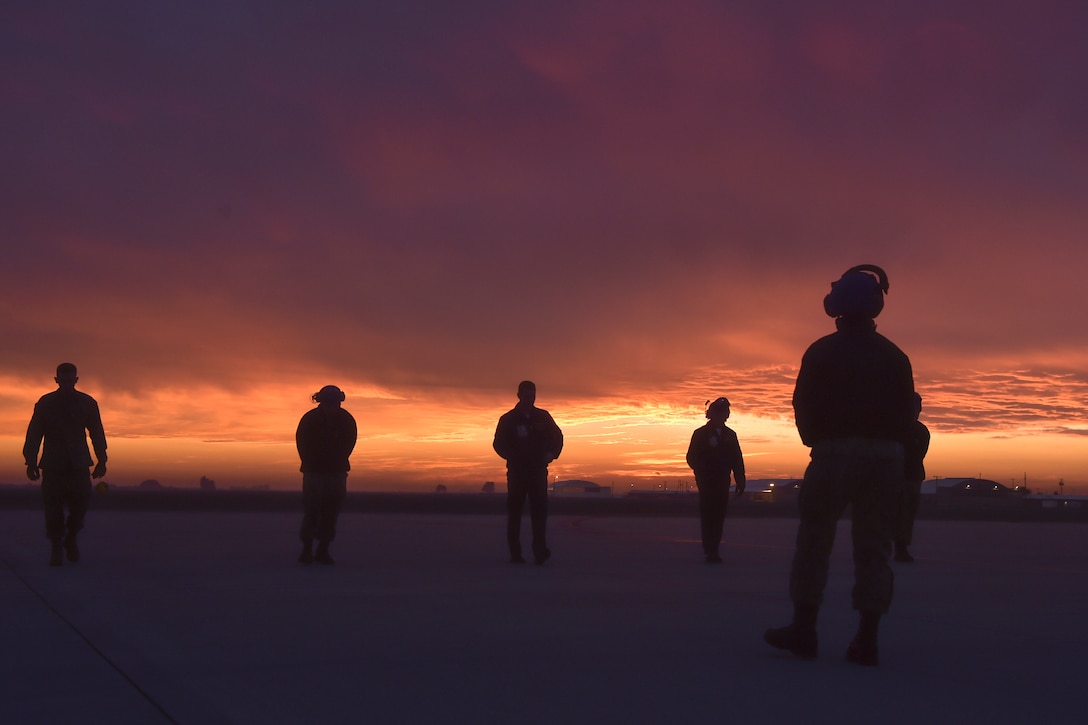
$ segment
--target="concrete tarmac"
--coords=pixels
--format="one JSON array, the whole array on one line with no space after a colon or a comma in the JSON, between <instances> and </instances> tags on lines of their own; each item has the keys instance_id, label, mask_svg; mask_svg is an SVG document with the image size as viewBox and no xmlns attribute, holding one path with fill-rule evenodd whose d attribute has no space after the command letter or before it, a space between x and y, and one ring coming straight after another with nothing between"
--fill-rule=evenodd
<instances>
[{"instance_id":1,"label":"concrete tarmac","mask_svg":"<svg viewBox=\"0 0 1088 725\"><path fill-rule=\"evenodd\" d=\"M863 669L842 660L857 621L850 607L851 572L849 523L842 521L820 623L820 659L803 662L762 643L762 631L790 619L787 580L796 521L782 518L728 518L721 566L702 563L697 517L553 516L548 525L553 558L543 567L508 563L502 515L345 513L333 551L336 566L296 564L298 514L277 512L90 511L81 541L82 562L50 569L40 511L0 510L0 647L0 723L666 723L716 721L747 723L1083 723L1087 718L1081 685L1088 660L1088 525L1074 524L918 521L914 564L896 564L896 599L881 629L881 666Z\"/></svg>"}]
</instances>

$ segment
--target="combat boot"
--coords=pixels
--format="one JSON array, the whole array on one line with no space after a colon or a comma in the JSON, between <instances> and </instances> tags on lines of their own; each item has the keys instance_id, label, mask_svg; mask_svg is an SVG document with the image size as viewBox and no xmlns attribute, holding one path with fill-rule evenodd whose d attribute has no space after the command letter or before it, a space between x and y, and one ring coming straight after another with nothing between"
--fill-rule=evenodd
<instances>
[{"instance_id":1,"label":"combat boot","mask_svg":"<svg viewBox=\"0 0 1088 725\"><path fill-rule=\"evenodd\" d=\"M328 565L336 563L329 553L327 542L320 542L314 556L314 561L321 564Z\"/></svg>"},{"instance_id":2,"label":"combat boot","mask_svg":"<svg viewBox=\"0 0 1088 725\"><path fill-rule=\"evenodd\" d=\"M764 634L764 641L778 649L786 650L803 659L815 659L818 654L818 643L817 634L814 629L803 629L793 624L784 627L768 629Z\"/></svg>"},{"instance_id":3,"label":"combat boot","mask_svg":"<svg viewBox=\"0 0 1088 725\"><path fill-rule=\"evenodd\" d=\"M75 563L80 560L80 552L76 540L75 534L70 534L65 537L63 544L67 559L70 562Z\"/></svg>"},{"instance_id":4,"label":"combat boot","mask_svg":"<svg viewBox=\"0 0 1088 725\"><path fill-rule=\"evenodd\" d=\"M308 540L303 542L303 547L298 559L298 562L302 564L310 564L313 562L312 541Z\"/></svg>"},{"instance_id":5,"label":"combat boot","mask_svg":"<svg viewBox=\"0 0 1088 725\"><path fill-rule=\"evenodd\" d=\"M850 643L846 651L845 658L848 662L863 666L878 666L878 647L875 641L864 639L857 635Z\"/></svg>"}]
</instances>

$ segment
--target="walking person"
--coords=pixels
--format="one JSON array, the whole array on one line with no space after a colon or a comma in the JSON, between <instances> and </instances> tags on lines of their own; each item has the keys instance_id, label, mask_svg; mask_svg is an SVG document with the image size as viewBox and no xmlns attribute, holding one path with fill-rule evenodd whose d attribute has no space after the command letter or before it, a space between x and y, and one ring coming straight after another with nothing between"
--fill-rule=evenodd
<instances>
[{"instance_id":1,"label":"walking person","mask_svg":"<svg viewBox=\"0 0 1088 725\"><path fill-rule=\"evenodd\" d=\"M507 538L511 562L524 563L520 538L521 517L524 505L528 500L532 534L532 549L536 565L541 565L552 555L546 543L547 491L548 464L560 455L563 447L563 434L548 411L535 407L536 385L531 381L521 381L517 392L518 402L514 408L499 418L492 447L507 462Z\"/></svg>"},{"instance_id":2,"label":"walking person","mask_svg":"<svg viewBox=\"0 0 1088 725\"><path fill-rule=\"evenodd\" d=\"M341 406L346 397L341 388L328 384L312 395L311 400L318 405L302 416L296 431L296 445L300 457L303 476L303 518L299 533L303 547L298 561L303 564L317 563L329 565L335 563L329 552L329 546L335 538L337 522L346 494L346 482L350 466L349 459L357 441L358 432L355 418ZM313 548L315 539L317 543L316 553Z\"/></svg>"},{"instance_id":3,"label":"walking person","mask_svg":"<svg viewBox=\"0 0 1088 725\"><path fill-rule=\"evenodd\" d=\"M698 490L702 545L706 563L720 563L722 559L719 552L728 505L729 486L731 474L735 483L738 498L744 492L746 481L743 458L737 435L734 431L725 425L730 415L730 401L724 397L719 397L708 405L706 412L708 422L694 431L686 456L687 463L693 470Z\"/></svg>"},{"instance_id":4,"label":"walking person","mask_svg":"<svg viewBox=\"0 0 1088 725\"><path fill-rule=\"evenodd\" d=\"M46 535L52 544L49 566L62 566L65 558L73 564L81 559L76 537L83 527L92 489L91 478L101 478L106 475L107 445L98 404L91 396L75 389L78 378L76 365L62 362L57 368L55 379L58 389L41 397L36 404L27 430L23 453L29 479L34 482L40 478L45 517ZM98 463L92 460L87 443L88 434Z\"/></svg>"},{"instance_id":5,"label":"walking person","mask_svg":"<svg viewBox=\"0 0 1088 725\"><path fill-rule=\"evenodd\" d=\"M799 495L800 520L788 587L795 611L790 625L765 631L765 642L806 659L818 656L817 619L828 577L829 561L840 515L850 505L855 581L852 596L854 610L859 612L859 629L845 652L848 662L874 667L878 663L878 630L882 615L888 611L892 598L893 574L888 562L892 550L893 521L902 485L904 469L904 447L913 421L914 389L910 360L897 346L876 331L875 319L882 309L889 284L883 270L870 264L850 268L832 287L824 302L825 312L836 320L836 332L812 343L803 357L793 397L796 425L803 443L812 450Z\"/></svg>"}]
</instances>

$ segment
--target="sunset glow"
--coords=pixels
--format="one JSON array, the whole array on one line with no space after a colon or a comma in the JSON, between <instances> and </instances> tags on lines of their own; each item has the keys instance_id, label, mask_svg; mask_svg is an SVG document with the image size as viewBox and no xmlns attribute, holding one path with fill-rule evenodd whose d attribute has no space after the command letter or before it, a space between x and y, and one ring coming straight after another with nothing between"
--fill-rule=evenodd
<instances>
[{"instance_id":1,"label":"sunset glow","mask_svg":"<svg viewBox=\"0 0 1088 725\"><path fill-rule=\"evenodd\" d=\"M320 5L220 3L212 10L136 3L8 10L0 34L4 174L0 227L5 262L0 377L0 484L26 481L19 450L35 399L50 390L57 362L77 363L81 389L98 398L110 442L110 483L194 486L204 474L223 487L300 485L293 433L313 391L328 383L342 386L362 432L349 484L353 490L476 490L505 476L490 443L497 417L514 405L517 381L532 378L568 441L551 474L629 488L690 479L683 452L709 398L728 395L751 478L800 477L808 456L793 427L789 396L806 345L834 328L820 307L831 281L854 263L882 264L892 285L878 328L910 355L933 441L925 466L930 476L974 476L1088 495L1088 325L1081 277L1088 261L1087 7L1073 3L858 4L856 12L801 3L587 2L525 6L485 2L436 10L431 3Z\"/></svg>"}]
</instances>

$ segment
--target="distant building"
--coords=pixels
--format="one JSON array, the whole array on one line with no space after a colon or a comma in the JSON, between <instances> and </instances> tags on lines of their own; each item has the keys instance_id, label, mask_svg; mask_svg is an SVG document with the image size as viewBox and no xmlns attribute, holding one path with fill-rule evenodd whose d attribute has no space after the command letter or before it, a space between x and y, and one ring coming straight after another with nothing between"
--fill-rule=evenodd
<instances>
[{"instance_id":1,"label":"distant building","mask_svg":"<svg viewBox=\"0 0 1088 725\"><path fill-rule=\"evenodd\" d=\"M495 491L495 483L492 481L486 481L483 485L481 492L487 494L493 494Z\"/></svg>"},{"instance_id":2,"label":"distant building","mask_svg":"<svg viewBox=\"0 0 1088 725\"><path fill-rule=\"evenodd\" d=\"M159 490L163 488L161 484L158 480L153 479L149 479L141 482L138 486L138 488L146 490Z\"/></svg>"},{"instance_id":3,"label":"distant building","mask_svg":"<svg viewBox=\"0 0 1088 725\"><path fill-rule=\"evenodd\" d=\"M796 499L802 479L747 479L744 497L750 501L772 503ZM735 492L735 483L729 487L731 492Z\"/></svg>"},{"instance_id":4,"label":"distant building","mask_svg":"<svg viewBox=\"0 0 1088 725\"><path fill-rule=\"evenodd\" d=\"M581 480L569 480L567 481L558 481L548 487L551 494L558 496L600 496L610 494L610 489L601 486L593 482Z\"/></svg>"},{"instance_id":5,"label":"distant building","mask_svg":"<svg viewBox=\"0 0 1088 725\"><path fill-rule=\"evenodd\" d=\"M201 491L215 491L215 481L210 479L205 476L201 476L199 486Z\"/></svg>"},{"instance_id":6,"label":"distant building","mask_svg":"<svg viewBox=\"0 0 1088 725\"><path fill-rule=\"evenodd\" d=\"M956 497L967 497L1004 498L1013 494L1014 490L995 481L987 479L972 477L957 477L951 478L930 479L921 483L921 495L935 495L940 499Z\"/></svg>"}]
</instances>

